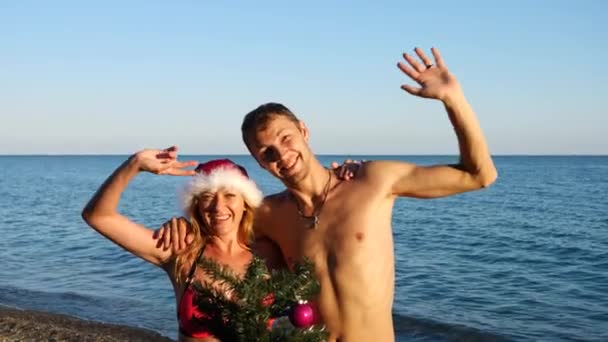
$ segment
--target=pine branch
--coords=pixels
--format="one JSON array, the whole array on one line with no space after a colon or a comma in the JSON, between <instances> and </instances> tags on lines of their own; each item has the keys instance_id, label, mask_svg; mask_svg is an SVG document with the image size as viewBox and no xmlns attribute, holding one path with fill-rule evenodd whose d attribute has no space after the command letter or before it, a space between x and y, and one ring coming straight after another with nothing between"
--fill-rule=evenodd
<instances>
[{"instance_id":1,"label":"pine branch","mask_svg":"<svg viewBox=\"0 0 608 342\"><path fill-rule=\"evenodd\" d=\"M320 286L314 275L314 264L308 260L294 266L294 273L287 270L281 270L269 272L264 261L254 256L241 280L232 270L210 259L202 258L199 264L209 276L211 280L193 286L197 293L195 303L201 312L207 313L207 317L198 321L206 327L219 339L229 341L279 341L310 342L325 341L328 333L322 328L313 326L307 329L299 329L294 327L287 321L286 317L280 318L285 323L271 330L267 328L267 323L271 317L287 314L289 308L301 300L310 300L320 291ZM232 299L228 299L225 294L226 289L232 292Z\"/></svg>"},{"instance_id":2,"label":"pine branch","mask_svg":"<svg viewBox=\"0 0 608 342\"><path fill-rule=\"evenodd\" d=\"M222 285L226 284L232 289L241 281L238 277L228 266L220 264L211 259L205 257L201 257L198 262L198 266L201 266L205 273L215 282Z\"/></svg>"}]
</instances>

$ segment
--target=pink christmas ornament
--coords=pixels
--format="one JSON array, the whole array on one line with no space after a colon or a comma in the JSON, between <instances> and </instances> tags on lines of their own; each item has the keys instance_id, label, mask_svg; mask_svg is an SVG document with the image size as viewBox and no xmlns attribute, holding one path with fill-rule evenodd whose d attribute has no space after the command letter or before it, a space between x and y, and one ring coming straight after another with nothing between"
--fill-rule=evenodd
<instances>
[{"instance_id":1,"label":"pink christmas ornament","mask_svg":"<svg viewBox=\"0 0 608 342\"><path fill-rule=\"evenodd\" d=\"M313 325L314 319L314 311L311 304L307 303L299 303L294 306L291 311L289 315L290 322L297 328L307 328Z\"/></svg>"}]
</instances>

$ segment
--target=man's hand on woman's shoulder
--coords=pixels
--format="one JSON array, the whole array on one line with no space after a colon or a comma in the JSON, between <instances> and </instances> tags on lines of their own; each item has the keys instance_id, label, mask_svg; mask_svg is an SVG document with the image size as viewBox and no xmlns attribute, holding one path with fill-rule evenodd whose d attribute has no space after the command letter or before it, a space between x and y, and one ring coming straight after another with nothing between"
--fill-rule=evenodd
<instances>
[{"instance_id":1,"label":"man's hand on woman's shoulder","mask_svg":"<svg viewBox=\"0 0 608 342\"><path fill-rule=\"evenodd\" d=\"M194 234L192 231L190 222L185 217L173 217L162 225L154 234L154 238L157 239L157 248L161 248L164 250L172 249L174 254L178 254L183 252L187 249L188 245L192 243L194 239Z\"/></svg>"}]
</instances>

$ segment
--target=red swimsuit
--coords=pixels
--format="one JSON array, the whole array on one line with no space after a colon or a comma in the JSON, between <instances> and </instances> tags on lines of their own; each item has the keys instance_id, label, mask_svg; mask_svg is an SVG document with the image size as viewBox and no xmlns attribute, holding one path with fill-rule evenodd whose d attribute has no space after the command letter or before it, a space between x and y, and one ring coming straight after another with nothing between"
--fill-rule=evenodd
<instances>
[{"instance_id":1,"label":"red swimsuit","mask_svg":"<svg viewBox=\"0 0 608 342\"><path fill-rule=\"evenodd\" d=\"M195 338L213 337L213 335L207 327L199 322L210 316L200 311L194 304L195 294L189 283L180 301L178 309L178 320L180 331L183 335ZM197 322L194 321L195 318Z\"/></svg>"}]
</instances>

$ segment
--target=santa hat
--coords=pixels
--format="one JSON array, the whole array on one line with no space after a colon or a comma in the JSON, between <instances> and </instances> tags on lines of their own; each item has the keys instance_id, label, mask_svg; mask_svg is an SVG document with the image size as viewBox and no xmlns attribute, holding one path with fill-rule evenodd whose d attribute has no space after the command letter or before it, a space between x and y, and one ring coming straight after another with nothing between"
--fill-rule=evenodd
<instances>
[{"instance_id":1,"label":"santa hat","mask_svg":"<svg viewBox=\"0 0 608 342\"><path fill-rule=\"evenodd\" d=\"M247 172L244 168L228 159L219 159L200 164L195 168L196 173L188 184L184 188L181 194L182 209L187 212L191 205L194 198L203 192L208 191L215 191L222 189L236 190L242 195L246 203L255 208L261 204L263 197L262 193L253 181L249 179Z\"/></svg>"}]
</instances>

